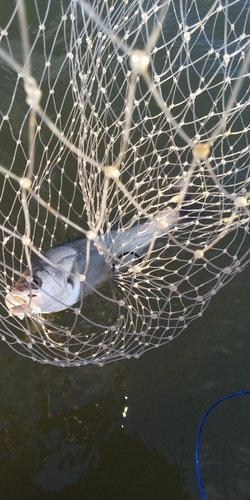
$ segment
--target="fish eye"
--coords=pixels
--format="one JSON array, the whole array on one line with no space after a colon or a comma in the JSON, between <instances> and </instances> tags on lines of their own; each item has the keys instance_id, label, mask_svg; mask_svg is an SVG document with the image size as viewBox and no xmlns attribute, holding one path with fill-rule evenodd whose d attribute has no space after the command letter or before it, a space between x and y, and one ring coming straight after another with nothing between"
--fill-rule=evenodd
<instances>
[{"instance_id":1,"label":"fish eye","mask_svg":"<svg viewBox=\"0 0 250 500\"><path fill-rule=\"evenodd\" d=\"M34 276L32 281L31 284L31 288L36 289L41 287L42 285L42 280L38 277Z\"/></svg>"}]
</instances>

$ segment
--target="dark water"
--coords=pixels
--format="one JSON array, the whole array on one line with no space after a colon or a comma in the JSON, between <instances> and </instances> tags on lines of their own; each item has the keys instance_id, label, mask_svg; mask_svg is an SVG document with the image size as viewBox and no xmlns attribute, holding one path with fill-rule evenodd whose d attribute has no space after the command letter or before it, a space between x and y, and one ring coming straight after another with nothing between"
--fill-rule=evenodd
<instances>
[{"instance_id":1,"label":"dark water","mask_svg":"<svg viewBox=\"0 0 250 500\"><path fill-rule=\"evenodd\" d=\"M231 391L250 388L249 361L250 344L249 331L249 269L222 290L211 303L203 318L196 320L172 343L147 353L138 360L125 361L104 366L63 369L51 366L44 367L18 356L2 343L0 370L1 390L0 423L1 498L15 500L22 498L33 499L128 499L200 499L195 476L195 444L199 423L206 408L218 398ZM210 414L204 426L201 441L201 473L208 499L247 499L250 495L250 440L249 423L250 397L242 396L220 404ZM127 407L126 417L122 415Z\"/></svg>"},{"instance_id":2,"label":"dark water","mask_svg":"<svg viewBox=\"0 0 250 500\"><path fill-rule=\"evenodd\" d=\"M232 391L250 388L249 360L250 350L249 323L249 284L250 272L247 268L215 296L203 317L195 321L173 342L145 354L138 360L121 361L100 368L92 366L65 369L51 366L42 366L19 356L2 342L0 352L0 458L1 500L37 499L52 500L62 499L91 500L195 500L200 498L195 473L195 445L199 424L206 409L218 398ZM250 436L249 425L250 395L221 402L207 418L202 434L200 458L202 479L208 500L246 500L250 498Z\"/></svg>"}]
</instances>

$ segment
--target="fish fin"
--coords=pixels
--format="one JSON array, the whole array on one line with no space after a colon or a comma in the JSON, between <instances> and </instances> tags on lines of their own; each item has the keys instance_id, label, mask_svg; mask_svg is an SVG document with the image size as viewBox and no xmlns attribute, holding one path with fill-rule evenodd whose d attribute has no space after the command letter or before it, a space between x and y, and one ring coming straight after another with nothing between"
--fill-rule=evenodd
<instances>
[{"instance_id":1,"label":"fish fin","mask_svg":"<svg viewBox=\"0 0 250 500\"><path fill-rule=\"evenodd\" d=\"M67 283L69 283L72 287L73 289L74 287L74 278L73 280L71 273L67 278Z\"/></svg>"},{"instance_id":2,"label":"fish fin","mask_svg":"<svg viewBox=\"0 0 250 500\"><path fill-rule=\"evenodd\" d=\"M78 273L77 259L74 260L71 270L67 277L67 284L68 282L73 289L75 285L78 280L78 276L79 272Z\"/></svg>"}]
</instances>

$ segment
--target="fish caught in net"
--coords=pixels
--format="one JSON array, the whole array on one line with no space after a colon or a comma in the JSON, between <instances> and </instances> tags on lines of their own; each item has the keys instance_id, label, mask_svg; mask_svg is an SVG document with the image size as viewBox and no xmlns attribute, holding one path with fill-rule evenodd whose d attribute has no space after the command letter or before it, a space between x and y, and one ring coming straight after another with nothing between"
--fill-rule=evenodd
<instances>
[{"instance_id":1,"label":"fish caught in net","mask_svg":"<svg viewBox=\"0 0 250 500\"><path fill-rule=\"evenodd\" d=\"M138 357L147 350L172 340L186 328L191 321L202 316L212 297L249 263L249 203L250 1L220 0L201 2L197 0L61 1L17 0L15 7L9 2L2 8L0 24L0 167L1 189L0 219L1 237L0 277L1 339L17 352L36 361L63 366L104 363L124 358Z\"/></svg>"}]
</instances>

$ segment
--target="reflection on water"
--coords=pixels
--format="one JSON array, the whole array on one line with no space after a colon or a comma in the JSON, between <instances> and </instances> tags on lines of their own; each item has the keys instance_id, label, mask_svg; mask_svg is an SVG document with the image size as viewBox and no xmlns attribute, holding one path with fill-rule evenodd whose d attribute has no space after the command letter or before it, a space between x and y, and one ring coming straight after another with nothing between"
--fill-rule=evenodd
<instances>
[{"instance_id":1,"label":"reflection on water","mask_svg":"<svg viewBox=\"0 0 250 500\"><path fill-rule=\"evenodd\" d=\"M212 300L204 316L190 325L182 335L168 345L152 350L137 360L124 361L102 367L91 366L65 369L51 366L41 366L17 355L2 343L0 357L1 402L0 407L0 476L2 480L1 496L4 500L72 498L94 500L126 499L200 499L195 474L195 442L200 421L206 409L219 397L234 390L250 388L249 369L250 340L248 335L250 319L248 293L249 270L239 276L218 294L218 300ZM250 398L227 400L227 407L218 406L215 412L210 414L204 427L201 440L201 475L208 500L223 498L247 500L250 496L249 471L250 438L248 422Z\"/></svg>"},{"instance_id":2,"label":"reflection on water","mask_svg":"<svg viewBox=\"0 0 250 500\"><path fill-rule=\"evenodd\" d=\"M165 499L167 490L169 499L190 499L190 494L182 492L184 485L184 476L179 464L169 465L161 451L147 449L138 435L128 435L123 426L128 402L126 395L126 374L129 369L128 365L106 366L101 369L94 367L64 370L51 367L43 367L26 361L12 354L2 352L1 427L1 475L6 477L2 498L35 498L55 498L54 493L61 490L60 498L125 498L154 498ZM15 481L11 482L11 477L15 477Z\"/></svg>"}]
</instances>

